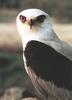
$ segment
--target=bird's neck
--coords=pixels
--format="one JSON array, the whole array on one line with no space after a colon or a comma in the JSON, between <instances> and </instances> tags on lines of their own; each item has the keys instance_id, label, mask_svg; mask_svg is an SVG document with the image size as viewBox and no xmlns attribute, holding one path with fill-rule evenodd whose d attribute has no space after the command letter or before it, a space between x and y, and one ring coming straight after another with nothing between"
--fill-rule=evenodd
<instances>
[{"instance_id":1,"label":"bird's neck","mask_svg":"<svg viewBox=\"0 0 72 100\"><path fill-rule=\"evenodd\" d=\"M23 48L24 50L26 45L29 41L34 40L39 41L45 43L48 41L55 41L59 40L53 29L51 24L50 23L46 23L46 21L44 24L39 27L33 27L33 28L31 31L29 27L28 29L28 26L24 26L22 25L23 26L19 25L22 26L18 28L21 36L23 45Z\"/></svg>"},{"instance_id":2,"label":"bird's neck","mask_svg":"<svg viewBox=\"0 0 72 100\"><path fill-rule=\"evenodd\" d=\"M25 49L26 45L29 41L34 40L39 41L45 43L48 41L57 41L58 39L57 35L55 34L53 30L44 30L46 31L41 30L39 31L37 33L37 31L33 33L34 32L26 32L25 35L26 33L25 37L23 33L23 36L20 37L22 37L23 49Z\"/></svg>"}]
</instances>

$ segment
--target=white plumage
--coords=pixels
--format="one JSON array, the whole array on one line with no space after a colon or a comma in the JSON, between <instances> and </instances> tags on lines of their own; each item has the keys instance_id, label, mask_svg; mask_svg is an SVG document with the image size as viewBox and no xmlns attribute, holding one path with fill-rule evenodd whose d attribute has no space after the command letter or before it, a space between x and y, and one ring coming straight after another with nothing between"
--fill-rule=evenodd
<instances>
[{"instance_id":1,"label":"white plumage","mask_svg":"<svg viewBox=\"0 0 72 100\"><path fill-rule=\"evenodd\" d=\"M24 55L23 56L24 56L24 63L25 63L25 68L28 74L31 76L29 73L29 71L33 72L33 74L36 74L37 78L39 77L39 78L41 78L42 80L45 80L45 81L55 81L58 82L58 80L56 79L54 80L54 77L53 80L52 80L52 76L50 80L50 77L48 76L48 79L46 75L46 79L44 79L45 76L41 76L42 74L45 75L45 73L47 73L47 75L49 74L47 72L44 72L44 68L45 66L41 66L46 63L45 62L50 65L46 65L46 70L45 71L48 69L48 72L49 72L49 70L51 70L51 69L49 69L51 67L54 68L54 71L55 71L55 68L57 68L58 69L58 66L59 68L61 67L60 71L62 71L60 74L62 74L63 75L63 73L65 73L65 75L63 76L65 78L61 80L61 78L59 74L59 78L58 79L60 78L59 82L61 82L64 81L64 79L65 79L65 80L67 83L64 83L65 82L61 83L61 86L64 86L64 84L66 85L65 88L69 88L69 89L72 89L72 85L71 84L72 83L72 80L70 77L72 75L71 70L72 70L71 66L72 67L72 47L66 43L60 40L54 31L51 24L50 18L48 14L43 11L38 9L28 9L21 12L21 13L19 13L19 15L17 16L16 23L17 23L17 26L19 33L22 39L22 43L23 43L23 50L24 50ZM42 94L43 92L46 92L47 93L47 91L46 91L47 89L44 90L44 88L42 88L39 86L40 85L40 83L37 83L37 85L38 87L35 87L36 88L36 90L39 90L37 92L39 92L40 93L39 96L41 96L41 94L43 95L43 94ZM46 53L47 52L47 55L48 55L46 58L42 59L42 54ZM36 47L33 46L36 46L38 42L38 45L40 45L41 47L40 49L39 46L38 46L38 48L36 52L32 50L36 50L36 49L35 49ZM42 54L40 52L37 51L41 49L41 51L42 51L42 49L43 49L43 51L45 51L45 52L42 52ZM47 48L46 50L45 49L44 50L42 46L44 46L45 44L46 48ZM67 81L66 78L68 74L68 78L70 78L70 80ZM40 61L37 61L38 58L39 58L39 55L41 56L41 58L39 59ZM38 71L38 68L40 67L40 68L43 68L43 70L41 70L39 69L39 71ZM37 69L33 69L36 66L39 66ZM52 69L52 73L50 72L50 75L52 75L53 74L53 69ZM41 62L44 60L44 63L41 65ZM48 55L48 52L52 54L51 56L50 55ZM40 71L43 71L43 73L41 73L41 75L40 75ZM53 59L53 57L57 57L57 58L55 58L55 60ZM56 64L54 66L51 63L53 63ZM34 80L32 80L32 78L31 79L34 84ZM71 83L69 84L68 81L70 81ZM47 49L50 50L47 52ZM59 72L56 69L57 73ZM36 59L36 55L38 58ZM50 57L50 60L49 60L49 57ZM51 63L48 63L48 62L51 62ZM37 73L37 70L39 73ZM41 90L42 90L42 93L41 93ZM44 98L45 98L45 95L44 95ZM42 85L44 85L44 83ZM46 83L45 85L47 85ZM48 58L48 61L47 61ZM57 64L60 63L60 64ZM60 83L57 83L60 84ZM62 60L60 61L60 60ZM63 66L63 65L65 65ZM30 67L30 69L29 68ZM62 70L62 69L64 69ZM36 72L35 71L36 70ZM54 73L55 74L55 72ZM57 76L57 74L56 75ZM65 76L66 75L66 77ZM48 87L46 86L46 87ZM36 45L35 44L36 44ZM29 51L28 51L29 50ZM50 51L50 52L49 51ZM52 51L52 52L51 52ZM40 54L41 54L41 55ZM61 58L60 58L61 57ZM52 60L51 59L52 59ZM60 59L60 60L59 60ZM46 61L47 61L47 62ZM53 62L52 61L53 61ZM35 65L36 64L36 65ZM38 64L38 65L37 65ZM56 66L56 67L55 66ZM55 68L54 68L55 67ZM32 69L31 69L32 68ZM31 70L30 70L31 69ZM65 70L65 71L64 71ZM64 71L64 72L63 71Z\"/></svg>"}]
</instances>

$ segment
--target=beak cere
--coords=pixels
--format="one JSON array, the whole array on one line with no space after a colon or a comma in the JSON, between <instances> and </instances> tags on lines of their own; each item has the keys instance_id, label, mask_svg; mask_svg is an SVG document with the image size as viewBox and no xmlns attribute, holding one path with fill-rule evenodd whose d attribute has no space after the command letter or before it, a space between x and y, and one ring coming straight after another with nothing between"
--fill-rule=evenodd
<instances>
[{"instance_id":1,"label":"beak cere","mask_svg":"<svg viewBox=\"0 0 72 100\"><path fill-rule=\"evenodd\" d=\"M31 19L28 23L30 26L30 30L34 24L34 21Z\"/></svg>"}]
</instances>

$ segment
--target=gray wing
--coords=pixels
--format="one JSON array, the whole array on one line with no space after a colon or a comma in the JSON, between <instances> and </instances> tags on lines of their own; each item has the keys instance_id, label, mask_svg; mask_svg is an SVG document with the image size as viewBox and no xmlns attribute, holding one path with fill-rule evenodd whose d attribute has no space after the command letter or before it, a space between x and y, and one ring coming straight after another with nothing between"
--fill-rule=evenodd
<instances>
[{"instance_id":1,"label":"gray wing","mask_svg":"<svg viewBox=\"0 0 72 100\"><path fill-rule=\"evenodd\" d=\"M68 44L63 41L59 40L54 41L56 40L52 41L47 41L46 44L54 48L56 51L65 56L69 59L72 60L72 46Z\"/></svg>"}]
</instances>

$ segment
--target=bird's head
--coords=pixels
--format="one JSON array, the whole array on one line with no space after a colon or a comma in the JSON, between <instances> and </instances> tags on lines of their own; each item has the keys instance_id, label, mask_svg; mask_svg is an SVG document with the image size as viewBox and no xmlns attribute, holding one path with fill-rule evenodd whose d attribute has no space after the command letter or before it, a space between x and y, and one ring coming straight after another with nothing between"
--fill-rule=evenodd
<instances>
[{"instance_id":1,"label":"bird's head","mask_svg":"<svg viewBox=\"0 0 72 100\"><path fill-rule=\"evenodd\" d=\"M48 35L52 35L49 33L52 33L53 30L52 27L49 15L43 11L39 9L29 9L25 10L19 13L16 19L17 27L20 34L22 38L22 40L26 41L25 40L27 41L32 40L46 39L50 36Z\"/></svg>"}]
</instances>

